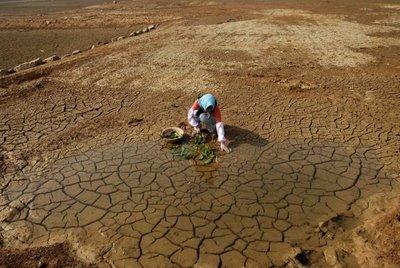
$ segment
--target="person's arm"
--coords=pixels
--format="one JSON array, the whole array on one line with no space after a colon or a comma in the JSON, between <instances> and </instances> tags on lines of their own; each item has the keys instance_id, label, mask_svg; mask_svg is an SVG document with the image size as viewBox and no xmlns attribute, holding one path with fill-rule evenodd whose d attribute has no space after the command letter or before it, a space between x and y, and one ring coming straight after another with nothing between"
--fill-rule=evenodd
<instances>
[{"instance_id":1,"label":"person's arm","mask_svg":"<svg viewBox=\"0 0 400 268\"><path fill-rule=\"evenodd\" d=\"M195 129L199 129L199 121L196 116L196 112L200 107L198 102L197 99L189 110L188 113L188 120L189 124L195 128Z\"/></svg>"},{"instance_id":2,"label":"person's arm","mask_svg":"<svg viewBox=\"0 0 400 268\"><path fill-rule=\"evenodd\" d=\"M226 152L230 152L230 150L227 146L227 141L225 137L225 134L224 125L222 121L221 111L220 110L218 105L214 110L213 113L213 115L216 121L216 131L218 136L218 140L220 143L221 150L225 151Z\"/></svg>"},{"instance_id":3,"label":"person's arm","mask_svg":"<svg viewBox=\"0 0 400 268\"><path fill-rule=\"evenodd\" d=\"M216 121L216 129L218 136L218 141L220 142L224 142L226 141L225 136L224 125L222 121L221 112L219 108L219 106L217 106L214 110L212 114Z\"/></svg>"}]
</instances>

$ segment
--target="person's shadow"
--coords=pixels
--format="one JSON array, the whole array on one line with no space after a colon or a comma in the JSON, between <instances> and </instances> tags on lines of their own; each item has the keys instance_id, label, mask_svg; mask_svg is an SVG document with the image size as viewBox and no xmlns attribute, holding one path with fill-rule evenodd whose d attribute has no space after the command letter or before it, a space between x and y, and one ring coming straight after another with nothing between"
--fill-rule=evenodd
<instances>
[{"instance_id":1,"label":"person's shadow","mask_svg":"<svg viewBox=\"0 0 400 268\"><path fill-rule=\"evenodd\" d=\"M226 138L230 141L229 146L231 148L235 148L241 144L249 144L255 146L260 147L264 146L268 144L267 140L256 133L252 132L252 131L235 126L229 125L225 125L225 134Z\"/></svg>"}]
</instances>

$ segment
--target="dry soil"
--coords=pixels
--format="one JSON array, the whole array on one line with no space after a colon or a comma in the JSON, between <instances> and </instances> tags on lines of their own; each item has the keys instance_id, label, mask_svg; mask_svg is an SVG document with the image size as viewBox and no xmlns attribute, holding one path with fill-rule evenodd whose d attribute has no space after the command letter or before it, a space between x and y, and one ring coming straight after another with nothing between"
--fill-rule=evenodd
<instances>
[{"instance_id":1,"label":"dry soil","mask_svg":"<svg viewBox=\"0 0 400 268\"><path fill-rule=\"evenodd\" d=\"M0 208L0 231L3 249L15 250L66 243L77 261L107 267L212 267L329 266L369 267L398 266L398 208L392 202L399 189L400 159L400 74L400 6L393 1L161 1L136 1L102 5L40 16L12 15L0 17L0 27L9 31L20 29L32 31L64 31L103 28L134 28L138 25L159 24L155 30L101 46L61 60L0 78L0 143L1 147ZM160 131L167 126L175 126L186 121L186 112L199 93L211 92L218 98L232 153L218 155L216 164L203 166L191 161L176 161L160 139ZM32 38L32 48L39 44ZM2 44L11 52L13 47Z\"/></svg>"}]
</instances>

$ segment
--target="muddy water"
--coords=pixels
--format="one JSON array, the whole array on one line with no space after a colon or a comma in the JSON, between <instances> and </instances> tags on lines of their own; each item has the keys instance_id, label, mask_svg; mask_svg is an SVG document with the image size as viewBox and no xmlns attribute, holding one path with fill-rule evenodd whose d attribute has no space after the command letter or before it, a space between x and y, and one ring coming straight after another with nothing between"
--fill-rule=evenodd
<instances>
[{"instance_id":1,"label":"muddy water","mask_svg":"<svg viewBox=\"0 0 400 268\"><path fill-rule=\"evenodd\" d=\"M67 0L6 0L0 0L0 14L40 14L79 8L106 2L105 0L78 0L80 1L74 0L73 1Z\"/></svg>"},{"instance_id":2,"label":"muddy water","mask_svg":"<svg viewBox=\"0 0 400 268\"><path fill-rule=\"evenodd\" d=\"M75 50L84 50L89 48L93 45L97 45L100 41L102 43L109 42L113 38L126 35L132 32L132 28L99 28L97 29L50 29L28 30L0 30L0 68L11 68L23 62L31 60L40 57L43 59L55 54L61 56L68 54ZM26 46L27 42L31 45Z\"/></svg>"},{"instance_id":3,"label":"muddy water","mask_svg":"<svg viewBox=\"0 0 400 268\"><path fill-rule=\"evenodd\" d=\"M309 141L289 140L285 142L266 142L261 146L237 140L233 153L219 158L219 163L208 167L195 166L192 161L175 161L169 152L156 142L110 145L58 160L46 172L36 174L36 179L18 181L8 186L3 196L8 207L16 206L14 201L12 205L8 200L20 200L19 211L10 216L8 223L2 223L2 228L9 230L5 238L6 243L15 244L21 242L36 245L65 239L87 250L79 251L89 260L94 260L100 256L118 266L141 264L147 267L157 264L191 266L196 263L216 266L221 262L228 267L280 264L284 261L285 255L294 245L308 248L319 247L327 242L314 231L317 223L352 207L358 199L372 193L389 190L393 187L392 182L386 175L372 148L357 148L326 141Z\"/></svg>"}]
</instances>

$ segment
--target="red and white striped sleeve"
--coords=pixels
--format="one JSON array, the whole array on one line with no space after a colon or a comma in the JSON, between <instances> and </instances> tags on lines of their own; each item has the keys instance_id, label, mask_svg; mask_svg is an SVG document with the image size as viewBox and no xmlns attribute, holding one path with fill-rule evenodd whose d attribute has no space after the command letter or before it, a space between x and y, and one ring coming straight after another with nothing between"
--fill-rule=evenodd
<instances>
[{"instance_id":1,"label":"red and white striped sleeve","mask_svg":"<svg viewBox=\"0 0 400 268\"><path fill-rule=\"evenodd\" d=\"M225 142L226 140L225 136L224 125L222 121L222 118L220 109L218 105L217 106L213 111L213 115L216 121L216 129L218 137L218 141L221 142Z\"/></svg>"}]
</instances>

